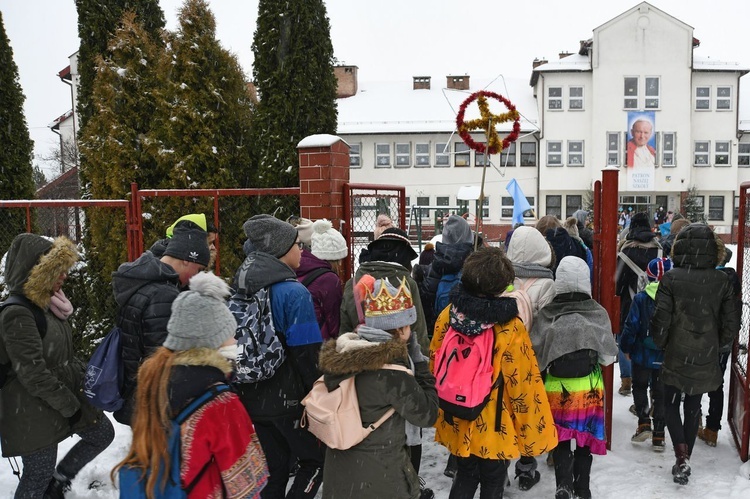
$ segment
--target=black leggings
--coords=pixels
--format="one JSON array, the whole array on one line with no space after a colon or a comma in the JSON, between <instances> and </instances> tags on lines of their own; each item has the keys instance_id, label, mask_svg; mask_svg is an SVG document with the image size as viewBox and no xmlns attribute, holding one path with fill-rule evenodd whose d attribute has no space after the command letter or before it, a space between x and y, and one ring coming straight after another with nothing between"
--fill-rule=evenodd
<instances>
[{"instance_id":1,"label":"black leggings","mask_svg":"<svg viewBox=\"0 0 750 499\"><path fill-rule=\"evenodd\" d=\"M76 476L81 469L110 445L114 438L114 430L112 424L105 415L101 415L99 421L94 425L78 433L81 438L70 450L55 468L58 448L57 444L50 446L31 454L22 457L23 471L18 488L15 493L14 499L37 499L42 497L55 471L71 480Z\"/></svg>"},{"instance_id":2,"label":"black leggings","mask_svg":"<svg viewBox=\"0 0 750 499\"><path fill-rule=\"evenodd\" d=\"M684 402L681 401L683 393L677 388L670 385L664 385L664 393L665 421L671 438L674 445L683 444L687 444L688 450L688 454L691 455L695 441L701 417L701 404L702 394L688 395L684 394ZM683 404L684 416L684 423L680 414L680 407L681 403Z\"/></svg>"}]
</instances>

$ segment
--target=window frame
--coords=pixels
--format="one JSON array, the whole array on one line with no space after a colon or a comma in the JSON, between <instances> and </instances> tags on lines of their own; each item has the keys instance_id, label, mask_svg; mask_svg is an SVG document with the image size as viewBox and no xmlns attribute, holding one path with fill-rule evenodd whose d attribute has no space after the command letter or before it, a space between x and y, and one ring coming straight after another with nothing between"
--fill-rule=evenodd
<instances>
[{"instance_id":1,"label":"window frame","mask_svg":"<svg viewBox=\"0 0 750 499\"><path fill-rule=\"evenodd\" d=\"M516 142L512 142L507 148L502 150L500 154L499 167L513 167L517 166L517 151Z\"/></svg>"},{"instance_id":2,"label":"window frame","mask_svg":"<svg viewBox=\"0 0 750 499\"><path fill-rule=\"evenodd\" d=\"M693 167L710 167L711 141L701 141L695 140L693 148ZM705 157L705 163L699 163L698 159L700 155L700 157ZM698 148L699 145L705 145L705 149L699 151Z\"/></svg>"},{"instance_id":3,"label":"window frame","mask_svg":"<svg viewBox=\"0 0 750 499\"><path fill-rule=\"evenodd\" d=\"M509 196L501 196L501 202L500 219L512 219L514 202L513 197ZM527 201L530 205L530 209L525 211L523 215L525 220L529 219L530 220L534 218L534 213L536 212L535 197L531 196L526 196Z\"/></svg>"},{"instance_id":4,"label":"window frame","mask_svg":"<svg viewBox=\"0 0 750 499\"><path fill-rule=\"evenodd\" d=\"M711 111L712 94L711 90L711 86L706 86L702 85L695 87L694 96L694 110L700 112ZM707 90L707 95L703 96L699 96L699 90ZM699 102L705 102L705 107L699 107Z\"/></svg>"},{"instance_id":5,"label":"window frame","mask_svg":"<svg viewBox=\"0 0 750 499\"><path fill-rule=\"evenodd\" d=\"M624 83L623 92L623 109L628 110L635 110L639 109L639 77L635 76L624 76L623 85ZM634 92L631 96L628 93L628 82L630 81L635 83ZM629 101L634 101L633 105L629 105Z\"/></svg>"},{"instance_id":6,"label":"window frame","mask_svg":"<svg viewBox=\"0 0 750 499\"><path fill-rule=\"evenodd\" d=\"M414 168L427 168L431 167L430 148L430 142L418 142L414 144ZM420 146L426 147L426 153L424 152L420 153L419 150ZM426 158L426 163L420 164L420 158Z\"/></svg>"},{"instance_id":7,"label":"window frame","mask_svg":"<svg viewBox=\"0 0 750 499\"><path fill-rule=\"evenodd\" d=\"M362 168L362 142L348 144L350 147L349 152L350 164L350 168L356 168L354 169Z\"/></svg>"},{"instance_id":8,"label":"window frame","mask_svg":"<svg viewBox=\"0 0 750 499\"><path fill-rule=\"evenodd\" d=\"M564 110L563 105L563 94L564 94L562 86L551 86L547 88L547 110L557 112ZM559 96L552 96L552 90L556 90L559 91ZM557 104L554 105L557 107L553 107L553 102Z\"/></svg>"},{"instance_id":9,"label":"window frame","mask_svg":"<svg viewBox=\"0 0 750 499\"><path fill-rule=\"evenodd\" d=\"M416 206L430 206L430 195L426 196L416 196ZM419 210L422 219L429 219L431 210L427 209L428 210Z\"/></svg>"},{"instance_id":10,"label":"window frame","mask_svg":"<svg viewBox=\"0 0 750 499\"><path fill-rule=\"evenodd\" d=\"M723 221L724 219L725 197L722 195L709 195L709 203L707 216L707 220ZM712 206L714 201L720 201L720 206L719 208Z\"/></svg>"},{"instance_id":11,"label":"window frame","mask_svg":"<svg viewBox=\"0 0 750 499\"><path fill-rule=\"evenodd\" d=\"M662 167L667 167L669 168L676 167L676 132L661 132L661 163ZM671 144L671 148L667 148L667 139L668 135L672 137ZM671 162L668 162L667 155L671 155Z\"/></svg>"},{"instance_id":12,"label":"window frame","mask_svg":"<svg viewBox=\"0 0 750 499\"><path fill-rule=\"evenodd\" d=\"M471 167L471 150L468 145L463 142L454 142L454 167L458 168ZM462 164L459 164L459 158L465 158L465 164L461 161Z\"/></svg>"},{"instance_id":13,"label":"window frame","mask_svg":"<svg viewBox=\"0 0 750 499\"><path fill-rule=\"evenodd\" d=\"M566 150L567 158L566 156L567 161L566 165L569 167L585 167L585 140L567 140L567 146ZM571 146L575 145L580 143L580 151L571 151ZM580 163L573 163L572 159L570 159L574 157L580 157Z\"/></svg>"},{"instance_id":14,"label":"window frame","mask_svg":"<svg viewBox=\"0 0 750 499\"><path fill-rule=\"evenodd\" d=\"M565 198L565 202L566 218L573 216L573 213L583 208L583 195L570 195L566 194ZM571 201L573 203L571 206Z\"/></svg>"},{"instance_id":15,"label":"window frame","mask_svg":"<svg viewBox=\"0 0 750 499\"><path fill-rule=\"evenodd\" d=\"M374 148L375 158L375 168L391 168L392 164L391 143L376 143ZM381 146L387 148L387 152L380 152L379 150ZM388 163L381 163L379 158L386 158Z\"/></svg>"},{"instance_id":16,"label":"window frame","mask_svg":"<svg viewBox=\"0 0 750 499\"><path fill-rule=\"evenodd\" d=\"M714 154L713 158L714 160L713 167L731 167L731 141L720 141L716 140L718 141L714 141ZM726 147L726 150L719 151L719 146Z\"/></svg>"},{"instance_id":17,"label":"window frame","mask_svg":"<svg viewBox=\"0 0 750 499\"><path fill-rule=\"evenodd\" d=\"M738 167L743 168L750 168L750 143L738 143ZM742 150L745 149L745 151Z\"/></svg>"},{"instance_id":18,"label":"window frame","mask_svg":"<svg viewBox=\"0 0 750 499\"><path fill-rule=\"evenodd\" d=\"M563 158L563 141L556 141L547 140L546 143L546 167L564 167ZM559 163L550 161L550 155L559 155ZM552 145L558 146L560 150L552 151L551 148Z\"/></svg>"},{"instance_id":19,"label":"window frame","mask_svg":"<svg viewBox=\"0 0 750 499\"><path fill-rule=\"evenodd\" d=\"M568 111L584 111L584 85L572 85L568 87ZM580 96L573 96L572 94L574 90L580 90ZM580 102L580 107L574 107L572 102Z\"/></svg>"},{"instance_id":20,"label":"window frame","mask_svg":"<svg viewBox=\"0 0 750 499\"><path fill-rule=\"evenodd\" d=\"M435 168L447 168L451 167L451 151L449 143L439 143L435 142Z\"/></svg>"},{"instance_id":21,"label":"window frame","mask_svg":"<svg viewBox=\"0 0 750 499\"><path fill-rule=\"evenodd\" d=\"M729 112L733 110L732 105L732 86L724 85L718 86L717 84L716 89L715 106L715 110L719 112ZM729 90L729 96L720 96L720 90ZM720 107L720 103L724 103L722 102L726 102L726 107Z\"/></svg>"},{"instance_id":22,"label":"window frame","mask_svg":"<svg viewBox=\"0 0 750 499\"><path fill-rule=\"evenodd\" d=\"M644 109L651 110L656 110L660 109L660 89L661 91L660 76L646 76L644 79ZM650 95L649 80L656 80L656 91L655 95Z\"/></svg>"},{"instance_id":23,"label":"window frame","mask_svg":"<svg viewBox=\"0 0 750 499\"><path fill-rule=\"evenodd\" d=\"M397 168L408 168L412 166L411 161L412 163L412 146L411 142L397 142L394 147L395 157L395 161L394 166ZM399 152L400 147L406 147L407 152ZM404 163L400 163L404 158L407 161Z\"/></svg>"},{"instance_id":24,"label":"window frame","mask_svg":"<svg viewBox=\"0 0 750 499\"><path fill-rule=\"evenodd\" d=\"M520 144L520 152L521 156L520 161L520 167L537 167L537 141L521 141ZM532 153L524 152L524 146L529 146L534 149ZM529 157L533 158L532 162L524 161Z\"/></svg>"},{"instance_id":25,"label":"window frame","mask_svg":"<svg viewBox=\"0 0 750 499\"><path fill-rule=\"evenodd\" d=\"M477 151L474 151L474 167L482 167L489 166L490 163L488 153L481 153ZM480 143L486 146L485 141Z\"/></svg>"},{"instance_id":26,"label":"window frame","mask_svg":"<svg viewBox=\"0 0 750 499\"><path fill-rule=\"evenodd\" d=\"M622 167L622 162L621 160L622 156L621 146L620 144L622 136L621 132L606 132L606 144L607 166L611 166ZM613 145L612 138L612 137L616 138Z\"/></svg>"},{"instance_id":27,"label":"window frame","mask_svg":"<svg viewBox=\"0 0 750 499\"><path fill-rule=\"evenodd\" d=\"M562 215L562 195L545 195L545 205L546 215L551 215L561 219ZM557 207L552 201L551 203L552 199L557 201Z\"/></svg>"}]
</instances>

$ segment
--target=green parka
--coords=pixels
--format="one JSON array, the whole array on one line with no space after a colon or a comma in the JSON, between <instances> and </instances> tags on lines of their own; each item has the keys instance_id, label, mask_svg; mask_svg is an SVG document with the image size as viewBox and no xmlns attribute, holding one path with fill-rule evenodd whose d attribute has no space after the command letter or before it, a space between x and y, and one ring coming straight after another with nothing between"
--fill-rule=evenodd
<instances>
[{"instance_id":1,"label":"green parka","mask_svg":"<svg viewBox=\"0 0 750 499\"><path fill-rule=\"evenodd\" d=\"M23 295L43 310L47 325L46 335L41 339L32 311L22 305L9 305L0 316L0 362L12 364L6 385L0 391L0 439L3 457L27 455L59 442L72 434L94 424L102 413L88 404L82 391L82 381L86 366L75 357L70 324L65 320L61 320L48 310L54 284L61 273L68 271L78 258L75 246L67 238L58 238L53 242L33 234L23 234L15 238L6 257L5 281L12 295ZM81 418L71 427L69 418L81 410Z\"/></svg>"}]
</instances>

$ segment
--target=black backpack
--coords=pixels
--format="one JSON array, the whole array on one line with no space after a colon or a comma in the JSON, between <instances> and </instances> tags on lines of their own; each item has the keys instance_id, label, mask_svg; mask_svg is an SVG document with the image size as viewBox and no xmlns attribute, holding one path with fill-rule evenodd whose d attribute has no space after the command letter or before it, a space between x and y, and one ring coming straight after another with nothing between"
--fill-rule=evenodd
<instances>
[{"instance_id":1,"label":"black backpack","mask_svg":"<svg viewBox=\"0 0 750 499\"><path fill-rule=\"evenodd\" d=\"M47 331L47 325L45 316L41 308L34 304L22 295L11 295L9 298L0 304L0 315L9 305L17 305L22 306L31 311L34 317L40 337L43 341ZM0 362L0 389L4 386L11 371L11 363L9 358L6 362ZM0 342L0 356L5 359L7 356L4 346Z\"/></svg>"}]
</instances>

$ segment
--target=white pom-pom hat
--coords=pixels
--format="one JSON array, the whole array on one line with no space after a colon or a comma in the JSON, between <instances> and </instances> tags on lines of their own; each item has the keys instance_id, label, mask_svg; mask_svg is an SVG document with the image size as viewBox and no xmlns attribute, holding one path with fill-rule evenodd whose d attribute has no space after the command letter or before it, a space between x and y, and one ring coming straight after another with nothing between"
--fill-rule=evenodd
<instances>
[{"instance_id":1,"label":"white pom-pom hat","mask_svg":"<svg viewBox=\"0 0 750 499\"><path fill-rule=\"evenodd\" d=\"M237 326L236 320L228 308L226 300L231 294L229 286L220 278L210 273L198 273L189 280L190 289L179 294L172 304L172 311L167 327L168 334L163 346L175 351L183 351L195 348L204 348L217 349L230 338L234 337Z\"/></svg>"},{"instance_id":2,"label":"white pom-pom hat","mask_svg":"<svg viewBox=\"0 0 750 499\"><path fill-rule=\"evenodd\" d=\"M335 261L345 258L348 254L348 247L345 239L337 230L333 229L330 220L322 219L314 222L312 227L311 246L311 253L322 260Z\"/></svg>"}]
</instances>

